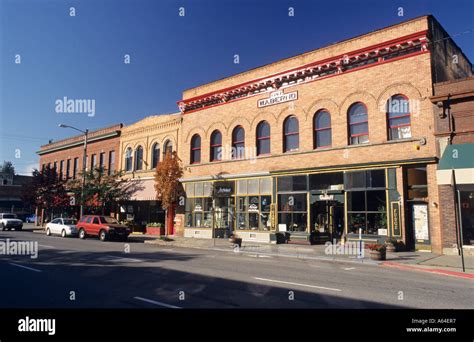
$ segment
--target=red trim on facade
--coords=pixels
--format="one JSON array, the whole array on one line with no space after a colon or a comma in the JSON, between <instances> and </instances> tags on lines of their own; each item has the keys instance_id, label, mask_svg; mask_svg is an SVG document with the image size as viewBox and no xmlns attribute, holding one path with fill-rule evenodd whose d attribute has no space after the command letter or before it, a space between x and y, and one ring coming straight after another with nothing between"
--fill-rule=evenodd
<instances>
[{"instance_id":1,"label":"red trim on facade","mask_svg":"<svg viewBox=\"0 0 474 342\"><path fill-rule=\"evenodd\" d=\"M201 100L214 98L216 101L223 97L224 93L241 88L251 86L255 87L255 83L260 82L264 84L270 82L274 82L270 79L297 71L308 68L321 64L327 63L326 67L336 67L340 62L340 58L348 58L357 61L357 57L354 55L366 52L364 56L358 57L362 61L370 57L372 58L376 56L371 50L378 49L382 47L388 52L399 50L398 46L394 49L394 44L404 46L410 41L415 41L418 43L414 46L423 45L422 40L427 40L428 29L419 32L363 48L311 63L298 67L256 79L236 85L218 90L208 93L184 100L177 101L178 106L182 103L187 104ZM361 70L365 68L415 56L424 53L429 53L428 49L419 51L385 60L380 60L377 62L343 71L319 77L313 80L309 80L303 83L307 83L325 78L358 70ZM228 103L264 93L265 92L259 92L255 94L251 94L224 102L220 102L215 104L211 104L207 106L186 111L184 110L185 114L219 105ZM382 54L386 54L382 51L378 51ZM322 70L325 66L320 66Z\"/></svg>"}]
</instances>

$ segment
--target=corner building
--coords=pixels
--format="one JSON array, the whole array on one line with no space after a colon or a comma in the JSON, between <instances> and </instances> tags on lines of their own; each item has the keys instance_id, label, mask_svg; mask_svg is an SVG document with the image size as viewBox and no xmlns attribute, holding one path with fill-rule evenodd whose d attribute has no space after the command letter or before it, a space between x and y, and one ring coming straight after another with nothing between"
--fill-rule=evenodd
<instances>
[{"instance_id":1,"label":"corner building","mask_svg":"<svg viewBox=\"0 0 474 342\"><path fill-rule=\"evenodd\" d=\"M361 237L368 242L382 241L392 237L404 242L408 247L442 252L436 169L439 157L434 136L434 106L430 100L434 83L472 75L472 65L433 17L424 16L399 24L184 91L178 105L183 115L180 155L184 165L183 180L187 196L183 214L184 235L188 237L226 237L235 231L244 241L273 242L283 238L293 243L316 243L336 239L346 241ZM457 64L448 61L454 52L458 57Z\"/></svg>"}]
</instances>

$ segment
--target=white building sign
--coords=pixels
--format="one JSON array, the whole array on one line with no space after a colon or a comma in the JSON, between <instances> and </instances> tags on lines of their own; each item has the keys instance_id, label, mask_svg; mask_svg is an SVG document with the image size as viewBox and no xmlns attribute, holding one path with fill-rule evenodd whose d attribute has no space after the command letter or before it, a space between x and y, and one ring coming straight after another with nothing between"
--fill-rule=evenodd
<instances>
[{"instance_id":1,"label":"white building sign","mask_svg":"<svg viewBox=\"0 0 474 342\"><path fill-rule=\"evenodd\" d=\"M258 100L258 108L260 108L278 104L295 100L299 99L298 98L298 92L296 91L288 93L287 94L283 93L283 90L278 90L280 91L275 91L271 93L269 98L263 99Z\"/></svg>"}]
</instances>

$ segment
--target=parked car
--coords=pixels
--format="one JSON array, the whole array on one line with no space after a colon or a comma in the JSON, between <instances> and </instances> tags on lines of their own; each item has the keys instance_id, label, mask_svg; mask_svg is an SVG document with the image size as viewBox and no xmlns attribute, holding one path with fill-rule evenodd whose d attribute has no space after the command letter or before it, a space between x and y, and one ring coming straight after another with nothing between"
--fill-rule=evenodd
<instances>
[{"instance_id":1,"label":"parked car","mask_svg":"<svg viewBox=\"0 0 474 342\"><path fill-rule=\"evenodd\" d=\"M117 238L125 241L128 237L131 232L131 230L128 226L120 224L116 219L111 217L98 215L86 215L81 218L77 225L78 232L79 238L84 239L89 236L98 236L101 241L105 241L109 239Z\"/></svg>"},{"instance_id":2,"label":"parked car","mask_svg":"<svg viewBox=\"0 0 474 342\"><path fill-rule=\"evenodd\" d=\"M27 215L25 218L25 222L28 223L35 223L36 217L36 215L34 214L30 214L32 215Z\"/></svg>"},{"instance_id":3,"label":"parked car","mask_svg":"<svg viewBox=\"0 0 474 342\"><path fill-rule=\"evenodd\" d=\"M46 236L57 235L61 235L63 238L69 236L77 236L78 232L77 227L76 229L77 220L73 219L63 218L56 218L46 225Z\"/></svg>"},{"instance_id":4,"label":"parked car","mask_svg":"<svg viewBox=\"0 0 474 342\"><path fill-rule=\"evenodd\" d=\"M22 220L18 219L16 215L12 213L0 213L0 227L3 231L7 229L10 230L13 228L16 230L22 230L23 224Z\"/></svg>"}]
</instances>

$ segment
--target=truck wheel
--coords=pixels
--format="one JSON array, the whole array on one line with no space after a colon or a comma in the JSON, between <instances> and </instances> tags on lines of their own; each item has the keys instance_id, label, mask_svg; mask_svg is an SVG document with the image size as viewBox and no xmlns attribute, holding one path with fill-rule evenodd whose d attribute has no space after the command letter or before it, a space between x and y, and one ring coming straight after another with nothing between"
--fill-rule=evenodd
<instances>
[{"instance_id":1,"label":"truck wheel","mask_svg":"<svg viewBox=\"0 0 474 342\"><path fill-rule=\"evenodd\" d=\"M101 230L99 234L99 236L100 240L104 242L105 241L107 240L107 234L105 230Z\"/></svg>"},{"instance_id":2,"label":"truck wheel","mask_svg":"<svg viewBox=\"0 0 474 342\"><path fill-rule=\"evenodd\" d=\"M79 237L80 239L84 239L86 238L86 234L85 230L81 228L79 232Z\"/></svg>"}]
</instances>

